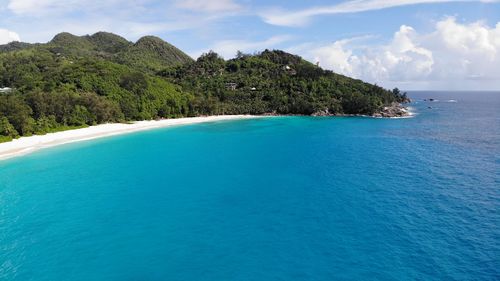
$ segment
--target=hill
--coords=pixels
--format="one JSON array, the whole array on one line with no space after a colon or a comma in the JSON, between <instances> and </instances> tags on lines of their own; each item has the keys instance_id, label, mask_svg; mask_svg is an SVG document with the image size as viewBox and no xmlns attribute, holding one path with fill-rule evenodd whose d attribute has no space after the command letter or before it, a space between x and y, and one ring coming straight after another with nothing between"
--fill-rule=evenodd
<instances>
[{"instance_id":1,"label":"hill","mask_svg":"<svg viewBox=\"0 0 500 281\"><path fill-rule=\"evenodd\" d=\"M96 46L89 40L87 36L83 37L76 36L72 34L64 32L56 35L51 41L42 47L47 47L51 52L66 56L88 56L93 55L96 50Z\"/></svg>"},{"instance_id":2,"label":"hill","mask_svg":"<svg viewBox=\"0 0 500 281\"><path fill-rule=\"evenodd\" d=\"M197 61L174 68L166 70L160 74L173 83L181 85L185 90L195 94L200 105L197 114L294 114L317 115L341 115L354 114L373 115L379 112L383 106L406 101L406 97L397 92L388 91L380 87L325 70L297 56L278 50L266 50L258 55L248 55L240 54L237 58L226 61L213 52L201 56Z\"/></svg>"},{"instance_id":3,"label":"hill","mask_svg":"<svg viewBox=\"0 0 500 281\"><path fill-rule=\"evenodd\" d=\"M122 37L112 33L104 32L98 32L87 38L91 42L96 46L97 50L101 52L114 54L125 51L133 44Z\"/></svg>"},{"instance_id":4,"label":"hill","mask_svg":"<svg viewBox=\"0 0 500 281\"><path fill-rule=\"evenodd\" d=\"M72 58L80 58L84 57L99 58L104 58L111 61L133 67L139 70L153 73L166 67L177 65L192 61L192 58L177 48L157 37L151 36L147 36L138 40L135 44L116 34L105 32L98 32L92 35L78 36L65 32L56 35L52 40L45 44L33 44L17 42L13 42L6 45L0 45L0 53L16 51L27 49L36 49L40 51L47 50L54 54L61 56Z\"/></svg>"},{"instance_id":5,"label":"hill","mask_svg":"<svg viewBox=\"0 0 500 281\"><path fill-rule=\"evenodd\" d=\"M235 59L225 60L212 52L203 55L195 61L177 48L157 37L147 36L133 43L115 34L100 32L90 36L77 36L67 33L58 34L47 44L11 43L0 47L0 88L6 87L14 89L0 93L0 141L16 137L108 122L189 116L225 114L297 114L310 115L379 114L389 105L406 101L406 97L397 90L392 91L325 70L304 60L298 56L275 50L252 55L239 54Z\"/></svg>"},{"instance_id":6,"label":"hill","mask_svg":"<svg viewBox=\"0 0 500 281\"><path fill-rule=\"evenodd\" d=\"M20 50L32 47L33 45L29 43L15 41L4 45L0 45L0 52L7 52Z\"/></svg>"},{"instance_id":7,"label":"hill","mask_svg":"<svg viewBox=\"0 0 500 281\"><path fill-rule=\"evenodd\" d=\"M117 62L135 67L136 68L157 71L164 69L166 66L170 66L187 63L193 61L193 59L174 46L157 37L151 36L141 37L135 44L130 46L122 52L117 55Z\"/></svg>"}]
</instances>

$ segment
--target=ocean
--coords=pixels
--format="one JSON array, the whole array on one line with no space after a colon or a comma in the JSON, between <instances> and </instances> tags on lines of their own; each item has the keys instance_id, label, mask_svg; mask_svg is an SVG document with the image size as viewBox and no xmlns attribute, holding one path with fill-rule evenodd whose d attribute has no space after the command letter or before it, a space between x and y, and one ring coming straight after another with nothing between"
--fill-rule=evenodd
<instances>
[{"instance_id":1,"label":"ocean","mask_svg":"<svg viewBox=\"0 0 500 281\"><path fill-rule=\"evenodd\" d=\"M70 144L46 149L24 156L0 162L0 280L317 280L500 280L500 92L412 92L414 118L382 119L355 117L274 117L173 127Z\"/></svg>"}]
</instances>

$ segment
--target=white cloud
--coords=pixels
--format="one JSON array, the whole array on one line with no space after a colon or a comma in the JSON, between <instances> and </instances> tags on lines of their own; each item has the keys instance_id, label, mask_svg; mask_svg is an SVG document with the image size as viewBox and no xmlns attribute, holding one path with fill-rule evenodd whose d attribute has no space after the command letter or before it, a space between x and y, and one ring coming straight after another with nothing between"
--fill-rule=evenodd
<instances>
[{"instance_id":1,"label":"white cloud","mask_svg":"<svg viewBox=\"0 0 500 281\"><path fill-rule=\"evenodd\" d=\"M238 51L240 51L248 53L252 53L256 51L261 51L267 48L268 49L274 48L280 44L290 40L291 38L290 36L282 35L271 37L265 40L258 41L258 40L253 41L247 40L225 40L219 41L210 47L209 49L214 51L226 59L234 57ZM199 51L192 54L193 57L198 57L202 53L209 50L203 50L204 51Z\"/></svg>"},{"instance_id":2,"label":"white cloud","mask_svg":"<svg viewBox=\"0 0 500 281\"><path fill-rule=\"evenodd\" d=\"M349 13L363 12L365 11L385 9L399 6L436 3L457 2L476 2L489 3L500 2L500 0L352 0L335 5L327 6L315 7L298 11L285 11L277 9L268 9L260 14L261 18L267 23L274 25L285 26L301 26L307 24L312 17L323 15Z\"/></svg>"},{"instance_id":3,"label":"white cloud","mask_svg":"<svg viewBox=\"0 0 500 281\"><path fill-rule=\"evenodd\" d=\"M149 3L154 3L154 1L143 0L131 1L107 0L103 1L97 0L9 0L7 8L17 15L38 15L55 14L73 11L94 11L106 8L122 10L125 8L131 9L140 8ZM211 13L218 12L227 12L239 10L242 7L233 0L173 0L169 1L162 1L156 4L163 4L165 8L174 6L178 8L194 11Z\"/></svg>"},{"instance_id":4,"label":"white cloud","mask_svg":"<svg viewBox=\"0 0 500 281\"><path fill-rule=\"evenodd\" d=\"M302 52L306 58L314 62L319 61L322 66L340 73L383 85L389 87L400 85L416 85L424 81L432 87L433 83L450 87L460 87L465 84L470 85L483 83L485 87L500 88L500 22L493 27L488 26L482 22L464 24L457 22L455 18L448 18L437 22L433 31L426 34L419 34L411 27L403 25L394 35L392 41L384 45L366 47L359 47L354 44L355 40L342 40L321 46L302 48Z\"/></svg>"},{"instance_id":5,"label":"white cloud","mask_svg":"<svg viewBox=\"0 0 500 281\"><path fill-rule=\"evenodd\" d=\"M16 41L20 41L20 38L18 34L9 30L0 28L0 45L10 43L8 42Z\"/></svg>"},{"instance_id":6,"label":"white cloud","mask_svg":"<svg viewBox=\"0 0 500 281\"><path fill-rule=\"evenodd\" d=\"M144 35L156 35L161 36L169 32L174 32L182 30L188 30L206 33L217 23L227 17L242 13L244 8L232 0L207 0L203 1L195 0L136 0L132 1L114 0L6 0L6 5L0 5L11 28L15 28L27 42L45 42L51 39L55 34L65 31L79 35L90 34L100 31L110 31L124 36L130 40L135 40ZM32 22L37 22L35 27Z\"/></svg>"},{"instance_id":7,"label":"white cloud","mask_svg":"<svg viewBox=\"0 0 500 281\"><path fill-rule=\"evenodd\" d=\"M241 6L232 0L177 0L175 4L177 7L190 10L201 12L224 12L240 10Z\"/></svg>"},{"instance_id":8,"label":"white cloud","mask_svg":"<svg viewBox=\"0 0 500 281\"><path fill-rule=\"evenodd\" d=\"M319 47L311 50L309 57L313 57L314 63L318 62L322 64L321 65L334 70L340 73L351 75L353 74L352 60L358 57L353 56L353 52L344 48L345 45L352 41L349 39L343 40L337 41L330 45L324 46Z\"/></svg>"},{"instance_id":9,"label":"white cloud","mask_svg":"<svg viewBox=\"0 0 500 281\"><path fill-rule=\"evenodd\" d=\"M82 8L88 8L94 5L100 1L95 1L62 0L10 0L7 6L9 10L18 15L40 15L48 13L53 14L63 11L67 11L78 10Z\"/></svg>"}]
</instances>

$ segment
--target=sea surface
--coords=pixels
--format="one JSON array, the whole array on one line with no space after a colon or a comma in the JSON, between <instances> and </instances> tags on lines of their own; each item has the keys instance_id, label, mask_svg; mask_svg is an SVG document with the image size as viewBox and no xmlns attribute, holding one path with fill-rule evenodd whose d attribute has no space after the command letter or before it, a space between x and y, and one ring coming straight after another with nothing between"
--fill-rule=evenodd
<instances>
[{"instance_id":1,"label":"sea surface","mask_svg":"<svg viewBox=\"0 0 500 281\"><path fill-rule=\"evenodd\" d=\"M0 162L0 280L127 280L432 280L500 280L500 93L458 92L410 92L416 117L403 119L379 119L356 117L280 117L212 123L161 129L65 145L44 150L25 156ZM438 99L434 102L422 101L429 98Z\"/></svg>"}]
</instances>

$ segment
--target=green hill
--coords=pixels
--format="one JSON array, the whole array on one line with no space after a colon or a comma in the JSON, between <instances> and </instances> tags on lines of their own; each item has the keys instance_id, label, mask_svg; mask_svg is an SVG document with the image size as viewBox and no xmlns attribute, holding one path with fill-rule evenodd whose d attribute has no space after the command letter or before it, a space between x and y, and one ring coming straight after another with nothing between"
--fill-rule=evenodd
<instances>
[{"instance_id":1,"label":"green hill","mask_svg":"<svg viewBox=\"0 0 500 281\"><path fill-rule=\"evenodd\" d=\"M67 52L67 54L71 54L73 52L77 53L80 55L85 55L90 54L95 50L95 46L86 36L82 37L76 36L72 34L64 32L65 33L60 33L55 36L47 45L51 48L60 48L62 52Z\"/></svg>"},{"instance_id":2,"label":"green hill","mask_svg":"<svg viewBox=\"0 0 500 281\"><path fill-rule=\"evenodd\" d=\"M7 52L16 51L32 47L33 46L32 44L21 42L15 41L4 45L0 45L0 53L3 52Z\"/></svg>"},{"instance_id":3,"label":"green hill","mask_svg":"<svg viewBox=\"0 0 500 281\"><path fill-rule=\"evenodd\" d=\"M322 69L294 55L281 51L265 51L256 55L239 54L237 58L227 61L212 52L203 55L195 61L175 47L159 38L151 36L144 37L134 43L111 33L100 32L90 36L77 36L67 33L58 34L47 44L29 44L16 42L0 46L0 88L7 87L13 90L0 92L0 141L23 135L40 134L70 128L109 122L217 114L294 114L317 115L360 114L372 115L382 111L384 106L405 101L406 97L398 91L392 91Z\"/></svg>"},{"instance_id":4,"label":"green hill","mask_svg":"<svg viewBox=\"0 0 500 281\"><path fill-rule=\"evenodd\" d=\"M247 55L241 54L236 58L226 62L215 53L209 53L202 56L196 61L176 68L166 70L160 74L173 83L181 85L185 90L195 94L199 103L199 108L195 108L197 114L263 114L267 113L282 114L326 115L357 114L372 115L379 111L383 106L396 102L403 102L406 98L399 94L388 91L380 87L325 70L297 56L281 51L272 51L267 50L257 55Z\"/></svg>"},{"instance_id":5,"label":"green hill","mask_svg":"<svg viewBox=\"0 0 500 281\"><path fill-rule=\"evenodd\" d=\"M88 40L93 43L98 51L107 53L114 54L124 51L133 44L122 37L112 33L104 32L98 32L88 37Z\"/></svg>"},{"instance_id":6,"label":"green hill","mask_svg":"<svg viewBox=\"0 0 500 281\"><path fill-rule=\"evenodd\" d=\"M120 63L132 66L137 68L156 72L165 68L165 66L172 66L192 62L193 59L174 46L157 37L151 36L147 36L141 38L135 43L117 56L117 61Z\"/></svg>"},{"instance_id":7,"label":"green hill","mask_svg":"<svg viewBox=\"0 0 500 281\"><path fill-rule=\"evenodd\" d=\"M0 54L0 87L7 86L14 89L12 92L0 93L0 134L11 138L21 135L41 134L64 128L130 120L141 120L159 118L171 118L189 115L189 103L192 98L191 94L183 92L181 88L161 78L103 58L85 57L66 57L45 48L33 48Z\"/></svg>"},{"instance_id":8,"label":"green hill","mask_svg":"<svg viewBox=\"0 0 500 281\"><path fill-rule=\"evenodd\" d=\"M138 40L135 44L116 34L105 32L99 32L92 35L78 36L65 32L56 35L52 40L45 44L32 44L17 42L13 42L6 45L0 45L0 53L34 48L40 50L45 49L59 56L78 58L84 57L103 58L122 64L134 67L143 71L154 72L172 66L181 64L192 61L192 58L172 45L157 37L151 36L147 36Z\"/></svg>"}]
</instances>

